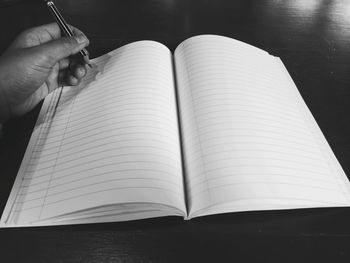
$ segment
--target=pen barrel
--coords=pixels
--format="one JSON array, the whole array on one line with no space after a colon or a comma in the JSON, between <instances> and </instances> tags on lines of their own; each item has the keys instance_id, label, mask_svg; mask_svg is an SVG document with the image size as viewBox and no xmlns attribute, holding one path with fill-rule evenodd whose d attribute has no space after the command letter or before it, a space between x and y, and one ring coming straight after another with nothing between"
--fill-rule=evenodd
<instances>
[{"instance_id":1,"label":"pen barrel","mask_svg":"<svg viewBox=\"0 0 350 263\"><path fill-rule=\"evenodd\" d=\"M46 1L46 3L50 11L55 19L61 30L65 35L69 37L73 37L74 35L72 31L69 27L65 20L60 13L54 4L53 1ZM82 57L83 61L91 67L87 50L84 47L79 53Z\"/></svg>"},{"instance_id":2,"label":"pen barrel","mask_svg":"<svg viewBox=\"0 0 350 263\"><path fill-rule=\"evenodd\" d=\"M60 13L52 1L46 1L47 5L50 11L54 17L61 30L66 36L71 37L73 36L73 32L72 31L69 27L65 20Z\"/></svg>"}]
</instances>

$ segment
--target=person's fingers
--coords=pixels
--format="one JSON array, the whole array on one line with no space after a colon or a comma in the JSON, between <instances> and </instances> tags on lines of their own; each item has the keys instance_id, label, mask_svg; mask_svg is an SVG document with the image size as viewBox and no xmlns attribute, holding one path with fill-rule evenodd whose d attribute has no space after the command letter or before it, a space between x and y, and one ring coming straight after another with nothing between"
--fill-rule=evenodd
<instances>
[{"instance_id":1,"label":"person's fingers","mask_svg":"<svg viewBox=\"0 0 350 263\"><path fill-rule=\"evenodd\" d=\"M34 32L38 35L42 37L42 42L45 42L50 41L54 39L57 39L61 37L61 32L60 28L56 22L51 23L47 24L46 24L32 28L33 29L28 29L29 32Z\"/></svg>"},{"instance_id":2,"label":"person's fingers","mask_svg":"<svg viewBox=\"0 0 350 263\"><path fill-rule=\"evenodd\" d=\"M56 63L53 68L51 72L48 76L45 82L48 90L46 91L48 92L47 94L51 93L52 91L59 87L58 83L59 67L59 63Z\"/></svg>"},{"instance_id":3,"label":"person's fingers","mask_svg":"<svg viewBox=\"0 0 350 263\"><path fill-rule=\"evenodd\" d=\"M70 37L66 37L51 41L41 45L31 48L33 52L34 56L36 56L39 60L37 63L43 67L47 67L47 68L51 67L59 61L72 55L77 53L88 45L89 43L88 39L83 35L78 35L80 36L75 36L71 38Z\"/></svg>"},{"instance_id":4,"label":"person's fingers","mask_svg":"<svg viewBox=\"0 0 350 263\"><path fill-rule=\"evenodd\" d=\"M87 72L85 64L80 55L76 54L76 55L71 56L68 58L63 59L59 61L60 66L60 70L63 70L69 67L70 70L72 74L76 77L80 79L84 77L85 76Z\"/></svg>"},{"instance_id":5,"label":"person's fingers","mask_svg":"<svg viewBox=\"0 0 350 263\"><path fill-rule=\"evenodd\" d=\"M59 69L62 70L69 68L70 64L70 60L69 58L65 58L59 61Z\"/></svg>"},{"instance_id":6,"label":"person's fingers","mask_svg":"<svg viewBox=\"0 0 350 263\"><path fill-rule=\"evenodd\" d=\"M31 47L39 45L61 37L61 32L59 27L57 23L49 23L51 24L47 24L35 27L22 31L16 38L13 42L7 50L11 50L21 48Z\"/></svg>"},{"instance_id":7,"label":"person's fingers","mask_svg":"<svg viewBox=\"0 0 350 263\"><path fill-rule=\"evenodd\" d=\"M47 24L32 28L26 30L19 34L12 44L10 45L9 50L13 49L31 47L39 45L57 39L61 38L62 34L60 28L57 23L53 23ZM84 35L84 33L78 29L70 25L69 25L74 35Z\"/></svg>"},{"instance_id":8,"label":"person's fingers","mask_svg":"<svg viewBox=\"0 0 350 263\"><path fill-rule=\"evenodd\" d=\"M71 25L69 25L69 26L73 33L73 35L84 35L85 37L85 34L79 29Z\"/></svg>"},{"instance_id":9,"label":"person's fingers","mask_svg":"<svg viewBox=\"0 0 350 263\"><path fill-rule=\"evenodd\" d=\"M72 75L78 79L82 79L86 74L87 73L86 71L86 67L83 65L78 64L77 66L73 68L72 73Z\"/></svg>"},{"instance_id":10,"label":"person's fingers","mask_svg":"<svg viewBox=\"0 0 350 263\"><path fill-rule=\"evenodd\" d=\"M74 76L69 74L67 77L67 85L71 86L75 86L79 84L80 82L81 81Z\"/></svg>"},{"instance_id":11,"label":"person's fingers","mask_svg":"<svg viewBox=\"0 0 350 263\"><path fill-rule=\"evenodd\" d=\"M80 56L76 56L76 55L71 57L70 70L72 75L79 79L83 78L86 74L87 73L85 65Z\"/></svg>"},{"instance_id":12,"label":"person's fingers","mask_svg":"<svg viewBox=\"0 0 350 263\"><path fill-rule=\"evenodd\" d=\"M60 28L57 23L52 23L46 25L40 26L35 29L37 33L42 33L40 34L39 34L41 38L41 43L49 42L49 41L61 38L66 36L62 35ZM74 37L82 39L88 39L84 33L80 30L72 25L68 25L72 32Z\"/></svg>"},{"instance_id":13,"label":"person's fingers","mask_svg":"<svg viewBox=\"0 0 350 263\"><path fill-rule=\"evenodd\" d=\"M61 30L59 26L56 22L52 22L54 23L51 23L35 27L27 30L22 33L26 35L30 34L34 34L38 37L40 38L40 42L43 43L62 37ZM84 33L80 30L72 25L68 25L71 30L72 30L74 36L75 35L84 35Z\"/></svg>"},{"instance_id":14,"label":"person's fingers","mask_svg":"<svg viewBox=\"0 0 350 263\"><path fill-rule=\"evenodd\" d=\"M81 80L72 75L69 69L67 69L65 70L60 72L58 76L59 87L60 86L75 86L79 84Z\"/></svg>"}]
</instances>

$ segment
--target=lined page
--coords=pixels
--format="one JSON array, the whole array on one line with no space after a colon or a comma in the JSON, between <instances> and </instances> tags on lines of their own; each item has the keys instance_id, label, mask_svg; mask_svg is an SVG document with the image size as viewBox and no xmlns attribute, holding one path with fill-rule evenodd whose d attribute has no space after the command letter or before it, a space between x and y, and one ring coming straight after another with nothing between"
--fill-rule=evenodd
<instances>
[{"instance_id":1,"label":"lined page","mask_svg":"<svg viewBox=\"0 0 350 263\"><path fill-rule=\"evenodd\" d=\"M208 214L234 211L332 206L344 206L350 204L349 183L297 90L280 60L257 48L229 38L209 35L192 37L179 45L175 52L176 72L180 105L180 111L185 157L186 181L189 200L189 211L190 217Z\"/></svg>"},{"instance_id":2,"label":"lined page","mask_svg":"<svg viewBox=\"0 0 350 263\"><path fill-rule=\"evenodd\" d=\"M22 180L8 223L20 224L33 223L38 221L73 212L101 206L121 204L144 203L142 211L147 210L147 203L166 205L185 214L181 158L175 100L171 53L167 48L159 43L150 41L140 41L122 47L93 61L103 72L96 75L92 70L79 87L67 87L56 91L48 98L47 109L36 128L39 134L34 144L26 153L26 163L21 166Z\"/></svg>"}]
</instances>

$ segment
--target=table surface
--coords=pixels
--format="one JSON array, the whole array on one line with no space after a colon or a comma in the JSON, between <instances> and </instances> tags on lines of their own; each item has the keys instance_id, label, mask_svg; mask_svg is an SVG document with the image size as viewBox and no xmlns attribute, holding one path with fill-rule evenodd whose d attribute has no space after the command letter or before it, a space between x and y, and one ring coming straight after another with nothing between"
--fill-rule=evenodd
<instances>
[{"instance_id":1,"label":"table surface","mask_svg":"<svg viewBox=\"0 0 350 263\"><path fill-rule=\"evenodd\" d=\"M68 21L84 31L90 39L91 45L89 49L92 57L98 56L122 45L137 40L150 39L162 42L172 50L182 41L190 36L207 33L229 36L261 48L274 55L281 57L342 166L346 174L350 174L350 66L350 1L306 0L250 0L233 1L227 0L144 0L125 1L121 0L59 0L55 3ZM350 210L346 208L331 208L327 209L304 209L288 211L268 211L235 213L205 217L188 221L173 217L152 219L130 222L68 226L0 230L0 261L5 262L145 262L219 261L228 260L270 262L313 262L317 260L337 262L350 260ZM3 137L0 141L0 206L4 207L32 131L40 106L24 117L8 123ZM42 0L0 1L0 55L22 29L53 21Z\"/></svg>"}]
</instances>

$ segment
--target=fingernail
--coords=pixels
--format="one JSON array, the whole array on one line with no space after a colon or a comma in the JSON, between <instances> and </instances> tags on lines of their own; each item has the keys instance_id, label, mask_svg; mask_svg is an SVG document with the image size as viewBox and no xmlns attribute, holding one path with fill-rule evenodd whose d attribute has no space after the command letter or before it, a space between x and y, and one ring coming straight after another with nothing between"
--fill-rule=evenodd
<instances>
[{"instance_id":1,"label":"fingernail","mask_svg":"<svg viewBox=\"0 0 350 263\"><path fill-rule=\"evenodd\" d=\"M82 44L88 41L88 40L85 35L76 35L78 36L74 36L74 37L79 44Z\"/></svg>"}]
</instances>

